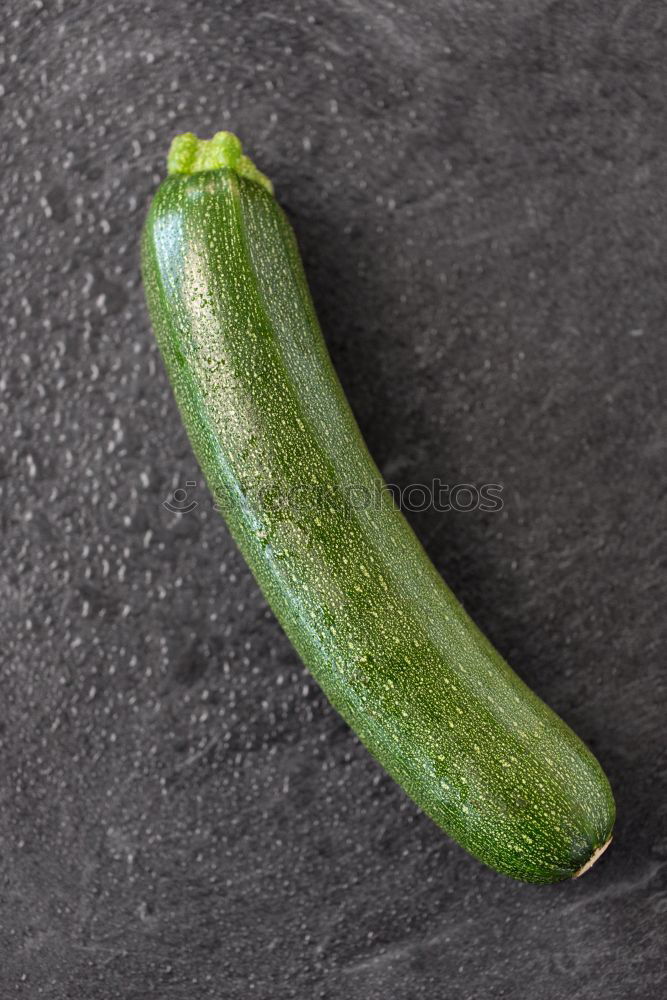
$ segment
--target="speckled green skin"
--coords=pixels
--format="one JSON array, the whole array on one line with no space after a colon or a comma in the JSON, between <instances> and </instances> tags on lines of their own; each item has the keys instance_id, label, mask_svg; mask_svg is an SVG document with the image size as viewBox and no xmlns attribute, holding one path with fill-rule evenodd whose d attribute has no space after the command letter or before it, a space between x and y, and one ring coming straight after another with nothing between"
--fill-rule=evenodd
<instances>
[{"instance_id":1,"label":"speckled green skin","mask_svg":"<svg viewBox=\"0 0 667 1000\"><path fill-rule=\"evenodd\" d=\"M291 227L268 189L229 168L169 176L154 196L143 236L142 269L151 319L192 446L235 539L287 635L330 700L376 758L431 818L463 847L493 869L527 882L546 883L570 878L611 835L615 812L613 796L600 765L576 735L518 678L473 623L434 568L407 522L395 507L366 448L332 366L316 318Z\"/></svg>"}]
</instances>

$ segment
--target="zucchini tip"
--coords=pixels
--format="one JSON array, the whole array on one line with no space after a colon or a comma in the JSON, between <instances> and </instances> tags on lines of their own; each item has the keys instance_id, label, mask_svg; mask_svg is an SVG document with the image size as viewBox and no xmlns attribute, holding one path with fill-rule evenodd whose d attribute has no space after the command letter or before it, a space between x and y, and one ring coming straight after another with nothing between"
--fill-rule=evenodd
<instances>
[{"instance_id":1,"label":"zucchini tip","mask_svg":"<svg viewBox=\"0 0 667 1000\"><path fill-rule=\"evenodd\" d=\"M611 843L613 838L611 835L604 844L596 848L592 855L580 869L578 869L572 877L575 879L580 877L586 873L596 862L607 849Z\"/></svg>"}]
</instances>

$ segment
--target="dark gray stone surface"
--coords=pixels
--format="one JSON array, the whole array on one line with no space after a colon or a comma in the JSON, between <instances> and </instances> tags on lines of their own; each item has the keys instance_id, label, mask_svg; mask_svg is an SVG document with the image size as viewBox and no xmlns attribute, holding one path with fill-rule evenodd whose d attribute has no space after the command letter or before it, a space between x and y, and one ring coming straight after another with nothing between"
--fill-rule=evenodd
<instances>
[{"instance_id":1,"label":"dark gray stone surface","mask_svg":"<svg viewBox=\"0 0 667 1000\"><path fill-rule=\"evenodd\" d=\"M666 209L667 7L661 2L301 0L91 3L15 0L3 9L2 117L2 564L0 763L0 995L4 998L342 1000L567 1000L653 998L664 992L667 852L664 640ZM582 882L542 888L516 884L486 870L445 838L383 774L325 702L279 630L200 485L189 490L200 506L184 516L162 506L175 488L200 479L161 368L144 309L138 269L139 230L173 133L188 129L205 136L225 126L238 131L293 219L331 352L372 451L394 482L498 482L505 488L502 514L412 514L411 520L439 568L511 663L595 750L612 779L619 810L616 843Z\"/></svg>"}]
</instances>

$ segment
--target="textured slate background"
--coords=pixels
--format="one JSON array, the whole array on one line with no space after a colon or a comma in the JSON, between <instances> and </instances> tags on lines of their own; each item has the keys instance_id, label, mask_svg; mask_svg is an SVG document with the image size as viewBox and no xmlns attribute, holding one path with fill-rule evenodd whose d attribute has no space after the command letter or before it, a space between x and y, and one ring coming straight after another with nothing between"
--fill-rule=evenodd
<instances>
[{"instance_id":1,"label":"textured slate background","mask_svg":"<svg viewBox=\"0 0 667 1000\"><path fill-rule=\"evenodd\" d=\"M667 854L664 635L664 457L667 9L663 2L492 0L331 0L158 3L16 0L4 9L2 85L2 570L0 761L0 992L3 998L342 1000L654 998L664 989ZM393 481L500 482L506 499L502 514L414 514L411 520L439 568L511 663L590 744L610 774L620 808L615 846L582 882L543 888L515 884L484 869L439 833L383 774L320 696L272 618L200 484L188 489L198 508L184 516L162 506L174 489L199 479L149 331L138 273L138 234L172 134L187 129L206 136L223 126L238 131L293 219L331 352L372 451Z\"/></svg>"}]
</instances>

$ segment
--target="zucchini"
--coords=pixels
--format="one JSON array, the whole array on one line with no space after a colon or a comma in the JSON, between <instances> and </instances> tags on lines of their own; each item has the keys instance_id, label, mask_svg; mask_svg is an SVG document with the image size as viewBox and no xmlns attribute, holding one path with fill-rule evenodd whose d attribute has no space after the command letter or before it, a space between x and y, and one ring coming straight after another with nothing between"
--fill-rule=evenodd
<instances>
[{"instance_id":1,"label":"zucchini","mask_svg":"<svg viewBox=\"0 0 667 1000\"><path fill-rule=\"evenodd\" d=\"M474 856L497 871L528 882L549 884L586 871L610 841L615 815L614 797L601 766L572 730L525 685L480 632L438 574L391 496L366 448L330 360L313 307L292 229L272 194L271 184L242 153L237 137L224 132L205 142L188 133L175 138L168 157L168 174L151 203L142 238L142 273L150 316L174 393L194 450L236 542L288 637L333 705L386 770L442 829Z\"/></svg>"}]
</instances>

